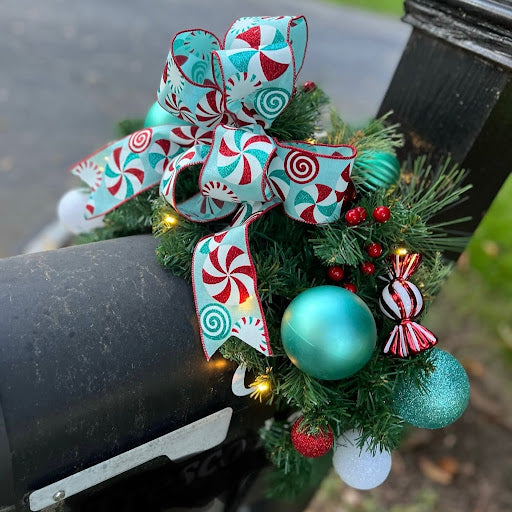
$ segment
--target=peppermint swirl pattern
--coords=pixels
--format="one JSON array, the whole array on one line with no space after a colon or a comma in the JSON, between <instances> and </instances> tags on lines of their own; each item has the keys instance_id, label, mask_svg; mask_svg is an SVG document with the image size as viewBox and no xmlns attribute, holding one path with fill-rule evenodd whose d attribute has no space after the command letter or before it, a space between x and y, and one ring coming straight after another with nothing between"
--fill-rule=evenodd
<instances>
[{"instance_id":1,"label":"peppermint swirl pattern","mask_svg":"<svg viewBox=\"0 0 512 512\"><path fill-rule=\"evenodd\" d=\"M105 173L105 185L109 193L117 199L124 200L133 196L137 191L141 190L145 172L140 158L134 153L129 151L128 148L120 146L114 150L106 166Z\"/></svg>"},{"instance_id":2,"label":"peppermint swirl pattern","mask_svg":"<svg viewBox=\"0 0 512 512\"><path fill-rule=\"evenodd\" d=\"M239 19L227 33L222 44L212 33L198 29L181 32L174 37L158 91L158 104L169 113L168 124L146 128L90 156L88 162L75 170L96 192L87 205L87 213L98 215L110 211L132 197L159 183L161 195L186 219L201 222L225 218L236 210L238 201L242 205L239 215L218 241L215 234L208 244L203 240L194 254L192 263L195 299L205 353L209 358L228 337L234 334L263 354L269 355L268 334L256 284L256 274L248 243L248 226L258 216L281 202L290 218L315 224L337 219L356 150L342 148L340 154L326 144L314 147L304 143L282 143L264 133L289 102L305 53L307 29L303 16ZM178 174L195 164L202 165L198 192L177 205L174 193ZM340 178L343 164L346 168Z\"/></svg>"},{"instance_id":3,"label":"peppermint swirl pattern","mask_svg":"<svg viewBox=\"0 0 512 512\"><path fill-rule=\"evenodd\" d=\"M201 309L199 316L201 328L204 336L213 340L220 340L227 337L231 331L231 318L227 309L223 306L219 304L209 304Z\"/></svg>"},{"instance_id":4,"label":"peppermint swirl pattern","mask_svg":"<svg viewBox=\"0 0 512 512\"><path fill-rule=\"evenodd\" d=\"M199 84L203 84L205 80L208 76L208 65L205 61L201 60L194 63L191 69L190 75L193 81Z\"/></svg>"},{"instance_id":5,"label":"peppermint swirl pattern","mask_svg":"<svg viewBox=\"0 0 512 512\"><path fill-rule=\"evenodd\" d=\"M254 286L254 268L251 264L248 254L237 246L233 245L221 245L209 253L203 265L202 274L202 279L205 289L212 298L221 303L233 306L237 306L245 302L248 298Z\"/></svg>"},{"instance_id":6,"label":"peppermint swirl pattern","mask_svg":"<svg viewBox=\"0 0 512 512\"><path fill-rule=\"evenodd\" d=\"M268 120L274 120L283 110L286 106L290 98L288 91L278 88L261 89L256 95L255 102L255 108L262 117Z\"/></svg>"},{"instance_id":7,"label":"peppermint swirl pattern","mask_svg":"<svg viewBox=\"0 0 512 512\"><path fill-rule=\"evenodd\" d=\"M102 171L96 163L92 160L83 160L76 165L72 170L73 174L78 176L91 187L91 192L96 191L99 187L101 183L102 177Z\"/></svg>"},{"instance_id":8,"label":"peppermint swirl pattern","mask_svg":"<svg viewBox=\"0 0 512 512\"><path fill-rule=\"evenodd\" d=\"M292 181L299 184L304 184L313 181L317 176L319 172L319 164L317 158L313 155L307 154L302 151L297 150L288 152L284 161L285 172Z\"/></svg>"},{"instance_id":9,"label":"peppermint swirl pattern","mask_svg":"<svg viewBox=\"0 0 512 512\"><path fill-rule=\"evenodd\" d=\"M145 151L149 146L151 142L152 134L152 128L145 128L136 132L135 132L129 137L128 142L128 146L131 151L135 153L141 153Z\"/></svg>"}]
</instances>

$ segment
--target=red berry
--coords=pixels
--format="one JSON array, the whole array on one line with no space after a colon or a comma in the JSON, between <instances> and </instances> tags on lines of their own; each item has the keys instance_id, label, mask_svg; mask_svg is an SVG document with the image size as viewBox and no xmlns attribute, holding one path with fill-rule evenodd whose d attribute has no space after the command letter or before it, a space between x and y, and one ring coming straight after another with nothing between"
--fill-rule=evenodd
<instances>
[{"instance_id":1,"label":"red berry","mask_svg":"<svg viewBox=\"0 0 512 512\"><path fill-rule=\"evenodd\" d=\"M328 270L328 274L329 278L333 281L340 281L342 280L344 275L344 271L342 267L337 265L335 266L331 266Z\"/></svg>"},{"instance_id":2,"label":"red berry","mask_svg":"<svg viewBox=\"0 0 512 512\"><path fill-rule=\"evenodd\" d=\"M317 434L312 435L307 433L307 427L305 424L300 431L299 427L304 417L300 417L293 425L290 433L293 446L302 456L313 458L322 456L330 450L333 444L334 437L332 429L329 426L326 431L321 431Z\"/></svg>"},{"instance_id":3,"label":"red berry","mask_svg":"<svg viewBox=\"0 0 512 512\"><path fill-rule=\"evenodd\" d=\"M384 223L388 221L390 217L391 214L389 208L388 208L384 206L377 206L373 211L373 217L376 221L380 223Z\"/></svg>"},{"instance_id":4,"label":"red berry","mask_svg":"<svg viewBox=\"0 0 512 512\"><path fill-rule=\"evenodd\" d=\"M361 206L357 206L357 207L353 208L358 211L360 215L361 222L365 221L367 216L367 213L365 208Z\"/></svg>"},{"instance_id":5,"label":"red berry","mask_svg":"<svg viewBox=\"0 0 512 512\"><path fill-rule=\"evenodd\" d=\"M312 91L316 89L316 85L315 82L311 81L306 81L303 86L304 91L308 92Z\"/></svg>"},{"instance_id":6,"label":"red berry","mask_svg":"<svg viewBox=\"0 0 512 512\"><path fill-rule=\"evenodd\" d=\"M344 285L343 283L343 288L348 289L346 290L353 292L351 293L356 293L357 291L357 287L352 283L345 283Z\"/></svg>"},{"instance_id":7,"label":"red berry","mask_svg":"<svg viewBox=\"0 0 512 512\"><path fill-rule=\"evenodd\" d=\"M375 271L375 266L373 263L369 262L365 262L361 267L361 270L364 274L369 275L373 274Z\"/></svg>"},{"instance_id":8,"label":"red berry","mask_svg":"<svg viewBox=\"0 0 512 512\"><path fill-rule=\"evenodd\" d=\"M383 251L382 246L378 243L371 243L367 246L366 251L367 253L370 257L375 258L379 257L382 253Z\"/></svg>"},{"instance_id":9,"label":"red berry","mask_svg":"<svg viewBox=\"0 0 512 512\"><path fill-rule=\"evenodd\" d=\"M360 214L358 210L354 208L355 209L348 210L345 215L345 219L348 225L354 226L360 223L361 219Z\"/></svg>"}]
</instances>

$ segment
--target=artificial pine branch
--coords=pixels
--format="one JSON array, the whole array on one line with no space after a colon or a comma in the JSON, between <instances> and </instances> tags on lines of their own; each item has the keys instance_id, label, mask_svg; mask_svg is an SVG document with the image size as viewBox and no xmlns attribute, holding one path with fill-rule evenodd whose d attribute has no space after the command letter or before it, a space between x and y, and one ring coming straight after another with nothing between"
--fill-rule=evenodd
<instances>
[{"instance_id":1,"label":"artificial pine branch","mask_svg":"<svg viewBox=\"0 0 512 512\"><path fill-rule=\"evenodd\" d=\"M91 232L78 235L75 240L75 244L81 244L133 235L147 233L151 233L153 221L152 207L152 203L158 196L158 187L156 186L136 196L106 215L103 222L103 226L95 229Z\"/></svg>"},{"instance_id":2,"label":"artificial pine branch","mask_svg":"<svg viewBox=\"0 0 512 512\"><path fill-rule=\"evenodd\" d=\"M292 498L301 492L309 482L312 467L311 460L300 455L294 448L291 442L289 432L291 423L274 421L271 425L260 430L260 434L263 440L266 452L275 469L272 473L269 489L269 496L282 499Z\"/></svg>"},{"instance_id":3,"label":"artificial pine branch","mask_svg":"<svg viewBox=\"0 0 512 512\"><path fill-rule=\"evenodd\" d=\"M354 129L347 125L336 110L331 110L330 120L331 128L327 136L327 140L329 144L348 144L354 146L358 151L358 157L362 156L363 152L370 150L396 155L396 149L404 146L404 139L402 134L398 130L400 124L390 124L386 121L392 115L392 110L379 118L370 120L366 126L358 129ZM354 170L357 178L357 164Z\"/></svg>"},{"instance_id":4,"label":"artificial pine branch","mask_svg":"<svg viewBox=\"0 0 512 512\"><path fill-rule=\"evenodd\" d=\"M318 123L322 108L329 103L329 99L321 89L316 87L312 90L307 90L303 87L299 87L284 110L275 120L267 131L269 135L283 141L304 140L313 137L318 128Z\"/></svg>"},{"instance_id":5,"label":"artificial pine branch","mask_svg":"<svg viewBox=\"0 0 512 512\"><path fill-rule=\"evenodd\" d=\"M122 138L130 134L143 128L144 126L144 119L126 119L119 122L117 128L118 132Z\"/></svg>"}]
</instances>

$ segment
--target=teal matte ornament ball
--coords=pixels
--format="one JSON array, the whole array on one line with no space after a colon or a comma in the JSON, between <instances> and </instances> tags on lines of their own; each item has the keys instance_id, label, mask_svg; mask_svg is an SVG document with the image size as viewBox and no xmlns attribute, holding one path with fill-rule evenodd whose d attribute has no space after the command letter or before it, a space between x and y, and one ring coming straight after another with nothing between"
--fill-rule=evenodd
<instances>
[{"instance_id":1,"label":"teal matte ornament ball","mask_svg":"<svg viewBox=\"0 0 512 512\"><path fill-rule=\"evenodd\" d=\"M444 351L434 348L432 352L432 362L435 367L434 371L428 376L425 389L420 389L411 382L406 381L397 388L394 399L394 409L397 415L401 417L407 422L417 427L431 429L442 428L454 422L462 415L468 404L470 392L469 380L463 367L453 356Z\"/></svg>"},{"instance_id":2,"label":"teal matte ornament ball","mask_svg":"<svg viewBox=\"0 0 512 512\"><path fill-rule=\"evenodd\" d=\"M355 294L343 288L334 286L319 286L307 290L298 295L289 305L282 318L281 335L283 346L292 363L305 373L320 380L338 380L351 376L361 369L370 359L376 344L376 325L372 314L365 302Z\"/></svg>"},{"instance_id":3,"label":"teal matte ornament ball","mask_svg":"<svg viewBox=\"0 0 512 512\"><path fill-rule=\"evenodd\" d=\"M367 190L371 192L380 189L388 189L394 184L398 182L400 175L400 164L397 158L393 154L375 151L365 151L361 156L357 158L354 164L355 170L363 179L361 185Z\"/></svg>"},{"instance_id":4,"label":"teal matte ornament ball","mask_svg":"<svg viewBox=\"0 0 512 512\"><path fill-rule=\"evenodd\" d=\"M158 102L155 102L150 108L147 113L146 117L144 121L144 127L151 127L174 123L176 122L176 118L171 114L161 107Z\"/></svg>"}]
</instances>

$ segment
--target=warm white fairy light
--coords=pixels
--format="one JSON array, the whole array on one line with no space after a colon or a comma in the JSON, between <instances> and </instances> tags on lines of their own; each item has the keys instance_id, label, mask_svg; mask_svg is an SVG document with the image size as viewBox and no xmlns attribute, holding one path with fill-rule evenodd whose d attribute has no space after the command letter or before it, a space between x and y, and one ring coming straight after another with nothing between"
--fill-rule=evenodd
<instances>
[{"instance_id":1,"label":"warm white fairy light","mask_svg":"<svg viewBox=\"0 0 512 512\"><path fill-rule=\"evenodd\" d=\"M175 225L177 222L177 218L169 214L164 217L164 222L169 226Z\"/></svg>"}]
</instances>

